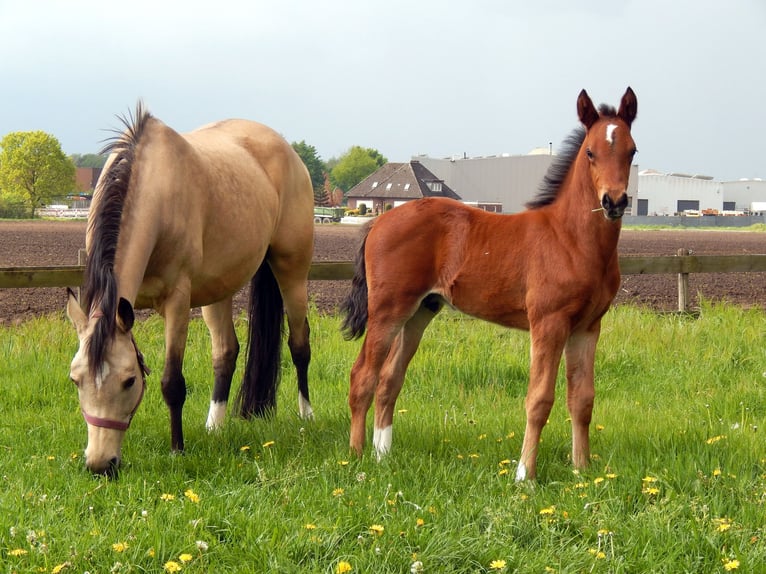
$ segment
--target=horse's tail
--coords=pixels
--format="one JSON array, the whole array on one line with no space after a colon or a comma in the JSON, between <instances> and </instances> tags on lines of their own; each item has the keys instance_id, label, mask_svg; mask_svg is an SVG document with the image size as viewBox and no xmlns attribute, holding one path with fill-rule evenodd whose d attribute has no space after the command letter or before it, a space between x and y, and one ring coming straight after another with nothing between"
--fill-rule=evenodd
<instances>
[{"instance_id":1,"label":"horse's tail","mask_svg":"<svg viewBox=\"0 0 766 574\"><path fill-rule=\"evenodd\" d=\"M281 355L284 318L284 309L282 296L277 281L269 264L265 259L250 282L250 296L248 318L249 325L248 330L247 359L243 380L237 399L237 407L243 417L264 416L276 410L276 397L280 374Z\"/></svg>"},{"instance_id":2,"label":"horse's tail","mask_svg":"<svg viewBox=\"0 0 766 574\"><path fill-rule=\"evenodd\" d=\"M366 279L365 247L367 237L371 228L371 224L366 227L360 247L355 258L354 271L351 290L341 306L341 311L345 316L341 327L346 340L357 339L364 334L368 318L368 287Z\"/></svg>"}]
</instances>

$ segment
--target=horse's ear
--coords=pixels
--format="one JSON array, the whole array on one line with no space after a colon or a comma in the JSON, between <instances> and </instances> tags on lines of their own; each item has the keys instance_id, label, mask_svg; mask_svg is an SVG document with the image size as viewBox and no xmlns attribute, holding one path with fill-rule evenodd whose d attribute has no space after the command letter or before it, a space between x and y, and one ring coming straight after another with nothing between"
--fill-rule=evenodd
<instances>
[{"instance_id":1,"label":"horse's ear","mask_svg":"<svg viewBox=\"0 0 766 574\"><path fill-rule=\"evenodd\" d=\"M68 296L66 310L66 314L75 327L79 336L87 327L88 320L87 316L82 309L73 291L67 288Z\"/></svg>"},{"instance_id":2,"label":"horse's ear","mask_svg":"<svg viewBox=\"0 0 766 574\"><path fill-rule=\"evenodd\" d=\"M578 116L580 120L587 129L590 129L595 122L599 119L599 114L587 92L583 89L578 96L577 105Z\"/></svg>"},{"instance_id":3,"label":"horse's ear","mask_svg":"<svg viewBox=\"0 0 766 574\"><path fill-rule=\"evenodd\" d=\"M132 329L135 319L133 308L129 301L121 297L119 300L117 314L118 325L124 332L128 332Z\"/></svg>"},{"instance_id":4,"label":"horse's ear","mask_svg":"<svg viewBox=\"0 0 766 574\"><path fill-rule=\"evenodd\" d=\"M637 99L635 94L632 89L628 87L621 101L620 107L617 115L630 127L637 114Z\"/></svg>"}]
</instances>

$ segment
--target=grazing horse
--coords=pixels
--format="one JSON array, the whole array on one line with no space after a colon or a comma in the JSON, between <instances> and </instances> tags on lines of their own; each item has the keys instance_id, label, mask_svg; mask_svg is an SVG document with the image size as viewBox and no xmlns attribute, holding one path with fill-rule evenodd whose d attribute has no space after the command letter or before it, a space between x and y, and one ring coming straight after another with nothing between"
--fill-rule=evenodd
<instances>
[{"instance_id":1,"label":"grazing horse","mask_svg":"<svg viewBox=\"0 0 766 574\"><path fill-rule=\"evenodd\" d=\"M307 373L310 359L307 280L313 252L313 192L309 175L301 159L283 138L265 125L243 120L224 120L181 135L151 115L139 101L135 114L121 119L126 129L112 138L102 153L111 153L95 190L86 235L87 262L81 304L70 291L66 312L76 328L80 347L71 364L70 377L77 386L81 410L87 424L86 466L95 473L114 474L120 464L122 439L144 394L146 368L131 331L134 321L134 308L154 308L165 320L165 362L160 386L170 414L171 449L183 451L182 410L187 394L182 369L191 307L200 307L211 336L214 385L206 426L210 430L223 424L239 347L232 317L232 296L250 280L249 324L247 362L237 402L242 416L263 415L275 408L285 312L289 328L288 344L297 373L300 415L311 417Z\"/></svg>"},{"instance_id":2,"label":"grazing horse","mask_svg":"<svg viewBox=\"0 0 766 574\"><path fill-rule=\"evenodd\" d=\"M364 449L366 413L375 397L373 446L379 458L391 448L393 410L407 370L427 326L445 304L473 316L508 327L529 330L531 338L530 379L525 403L527 420L516 480L535 478L538 443L553 404L555 380L563 352L566 358L567 403L572 423L572 461L578 469L589 462L589 427L594 399L594 362L602 315L608 310L620 283L617 248L622 216L628 204L627 185L636 147L629 130L638 110L634 92L628 87L617 110L604 104L597 109L584 89L577 99L578 116L584 127L574 130L547 172L538 194L521 213L506 215L488 213L445 198L428 198L407 203L375 219L367 229L356 259L352 290L343 305L346 338L358 338L367 330L361 350L351 370L349 401L351 416L350 446L360 455Z\"/></svg>"}]
</instances>

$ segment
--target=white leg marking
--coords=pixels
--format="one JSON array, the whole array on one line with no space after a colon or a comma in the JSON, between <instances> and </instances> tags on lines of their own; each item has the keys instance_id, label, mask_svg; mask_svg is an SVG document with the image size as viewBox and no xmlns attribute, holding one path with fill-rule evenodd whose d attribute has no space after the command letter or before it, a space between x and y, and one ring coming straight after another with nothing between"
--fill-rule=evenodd
<instances>
[{"instance_id":1,"label":"white leg marking","mask_svg":"<svg viewBox=\"0 0 766 574\"><path fill-rule=\"evenodd\" d=\"M299 392L298 395L298 401L299 413L301 418L306 420L313 419L313 410L308 400Z\"/></svg>"},{"instance_id":2,"label":"white leg marking","mask_svg":"<svg viewBox=\"0 0 766 574\"><path fill-rule=\"evenodd\" d=\"M208 431L212 431L222 426L225 419L227 404L226 402L217 402L211 401L208 415L206 423L206 428Z\"/></svg>"},{"instance_id":3,"label":"white leg marking","mask_svg":"<svg viewBox=\"0 0 766 574\"><path fill-rule=\"evenodd\" d=\"M606 138L607 142L611 145L614 145L614 132L615 130L618 126L615 124L608 124L606 130Z\"/></svg>"},{"instance_id":4,"label":"white leg marking","mask_svg":"<svg viewBox=\"0 0 766 574\"><path fill-rule=\"evenodd\" d=\"M524 481L527 477L527 470L523 462L519 462L517 469L515 478L516 482Z\"/></svg>"},{"instance_id":5,"label":"white leg marking","mask_svg":"<svg viewBox=\"0 0 766 574\"><path fill-rule=\"evenodd\" d=\"M390 425L382 429L374 428L373 440L373 444L378 460L379 460L390 451L392 443L392 426Z\"/></svg>"}]
</instances>

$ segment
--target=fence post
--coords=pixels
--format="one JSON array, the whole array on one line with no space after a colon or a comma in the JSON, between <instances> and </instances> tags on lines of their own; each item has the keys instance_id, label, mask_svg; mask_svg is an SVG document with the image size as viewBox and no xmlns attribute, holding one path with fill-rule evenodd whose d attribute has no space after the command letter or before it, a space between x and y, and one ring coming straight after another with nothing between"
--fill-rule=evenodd
<instances>
[{"instance_id":1,"label":"fence post","mask_svg":"<svg viewBox=\"0 0 766 574\"><path fill-rule=\"evenodd\" d=\"M78 250L78 265L82 266L86 265L87 258L87 254L86 250L82 248ZM82 302L82 297L81 286L78 286L76 290L78 302Z\"/></svg>"},{"instance_id":2,"label":"fence post","mask_svg":"<svg viewBox=\"0 0 766 574\"><path fill-rule=\"evenodd\" d=\"M678 274L678 311L684 313L688 311L688 300L689 274L683 272ZM680 257L684 257L691 254L691 250L680 248L676 254Z\"/></svg>"}]
</instances>

